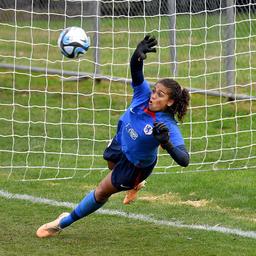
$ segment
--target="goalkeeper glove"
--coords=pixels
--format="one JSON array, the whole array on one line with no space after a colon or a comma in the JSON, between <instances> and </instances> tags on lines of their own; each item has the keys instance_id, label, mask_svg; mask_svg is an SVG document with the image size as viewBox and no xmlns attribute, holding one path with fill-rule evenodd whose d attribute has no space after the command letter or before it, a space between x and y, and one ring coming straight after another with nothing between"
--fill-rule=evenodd
<instances>
[{"instance_id":1,"label":"goalkeeper glove","mask_svg":"<svg viewBox=\"0 0 256 256\"><path fill-rule=\"evenodd\" d=\"M155 122L154 124L153 131L153 135L155 138L161 145L164 149L168 151L169 150L172 148L172 145L170 141L169 140L170 137L168 128L164 123L160 122Z\"/></svg>"},{"instance_id":2,"label":"goalkeeper glove","mask_svg":"<svg viewBox=\"0 0 256 256\"><path fill-rule=\"evenodd\" d=\"M138 60L143 60L147 58L146 54L150 52L156 52L156 48L153 47L157 45L157 41L154 36L146 35L144 39L138 44L135 52L137 56Z\"/></svg>"}]
</instances>

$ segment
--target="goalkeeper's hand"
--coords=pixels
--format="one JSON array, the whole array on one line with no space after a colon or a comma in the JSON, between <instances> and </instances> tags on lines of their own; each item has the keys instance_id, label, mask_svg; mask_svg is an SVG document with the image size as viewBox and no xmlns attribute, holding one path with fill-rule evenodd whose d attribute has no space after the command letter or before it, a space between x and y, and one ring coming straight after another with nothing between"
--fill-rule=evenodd
<instances>
[{"instance_id":1,"label":"goalkeeper's hand","mask_svg":"<svg viewBox=\"0 0 256 256\"><path fill-rule=\"evenodd\" d=\"M153 131L153 135L155 138L161 145L164 149L166 149L172 147L172 146L169 140L170 136L169 134L169 130L167 126L164 123L160 122L155 122L154 124Z\"/></svg>"},{"instance_id":2,"label":"goalkeeper's hand","mask_svg":"<svg viewBox=\"0 0 256 256\"><path fill-rule=\"evenodd\" d=\"M156 52L156 48L153 46L156 46L158 42L157 41L154 36L146 35L144 39L138 44L135 52L138 58L138 60L143 60L147 58L147 56L146 54L150 52Z\"/></svg>"}]
</instances>

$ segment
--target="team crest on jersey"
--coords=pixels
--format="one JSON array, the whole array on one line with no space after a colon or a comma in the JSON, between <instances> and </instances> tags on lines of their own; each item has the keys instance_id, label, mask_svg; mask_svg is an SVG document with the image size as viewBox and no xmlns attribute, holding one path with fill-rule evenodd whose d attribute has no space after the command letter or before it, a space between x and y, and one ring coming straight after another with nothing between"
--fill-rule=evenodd
<instances>
[{"instance_id":1,"label":"team crest on jersey","mask_svg":"<svg viewBox=\"0 0 256 256\"><path fill-rule=\"evenodd\" d=\"M151 125L149 124L147 124L144 128L144 133L147 135L151 135L153 131L153 129Z\"/></svg>"}]
</instances>

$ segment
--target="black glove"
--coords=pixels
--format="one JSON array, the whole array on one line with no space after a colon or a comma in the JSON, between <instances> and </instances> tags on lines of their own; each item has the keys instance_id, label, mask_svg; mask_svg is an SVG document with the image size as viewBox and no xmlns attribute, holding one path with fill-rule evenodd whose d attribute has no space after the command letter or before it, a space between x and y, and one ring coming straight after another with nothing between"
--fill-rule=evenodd
<instances>
[{"instance_id":1,"label":"black glove","mask_svg":"<svg viewBox=\"0 0 256 256\"><path fill-rule=\"evenodd\" d=\"M143 60L147 58L146 54L150 52L156 52L156 48L153 47L156 46L158 42L157 41L154 36L146 35L144 39L138 44L135 52L139 60Z\"/></svg>"},{"instance_id":2,"label":"black glove","mask_svg":"<svg viewBox=\"0 0 256 256\"><path fill-rule=\"evenodd\" d=\"M169 140L170 137L168 128L164 123L160 122L155 122L154 124L153 131L153 135L158 141L165 150L170 149L172 146Z\"/></svg>"}]
</instances>

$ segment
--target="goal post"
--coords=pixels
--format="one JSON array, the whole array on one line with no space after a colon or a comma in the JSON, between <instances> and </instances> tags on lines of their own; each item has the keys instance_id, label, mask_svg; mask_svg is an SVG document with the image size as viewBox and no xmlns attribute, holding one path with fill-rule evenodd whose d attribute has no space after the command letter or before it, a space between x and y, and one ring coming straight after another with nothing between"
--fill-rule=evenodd
<instances>
[{"instance_id":1,"label":"goal post","mask_svg":"<svg viewBox=\"0 0 256 256\"><path fill-rule=\"evenodd\" d=\"M115 133L118 119L129 105L131 98L129 60L138 42L148 33L153 34L159 42L156 54L149 54L144 66L145 78L152 84L162 77L172 77L191 92L191 103L187 116L180 126L191 157L190 165L186 169L180 167L160 148L155 173L191 172L217 170L236 170L256 168L256 44L256 4L253 0L243 1L227 0L223 1L203 0L197 1L187 0L177 1L173 0L149 1L126 0L118 1L100 0L96 1L82 0L3 0L0 4L0 128L0 169L3 177L23 180L63 179L75 177L79 173L108 169L102 157L103 150ZM62 56L57 46L57 39L62 29L70 26L78 26L83 28L90 37L92 44L88 52L81 59L68 59Z\"/></svg>"}]
</instances>

